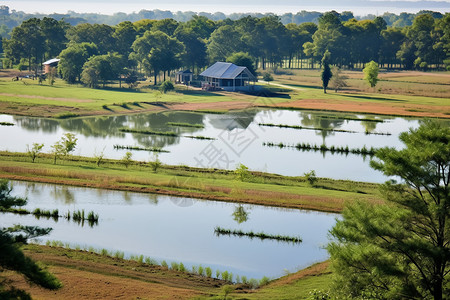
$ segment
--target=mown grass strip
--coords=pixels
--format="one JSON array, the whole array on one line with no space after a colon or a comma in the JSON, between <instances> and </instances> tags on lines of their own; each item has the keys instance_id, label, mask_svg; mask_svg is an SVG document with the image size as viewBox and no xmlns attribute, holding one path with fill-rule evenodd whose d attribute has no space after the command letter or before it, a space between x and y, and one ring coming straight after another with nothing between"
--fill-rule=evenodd
<instances>
[{"instance_id":1,"label":"mown grass strip","mask_svg":"<svg viewBox=\"0 0 450 300\"><path fill-rule=\"evenodd\" d=\"M284 242L301 243L302 241L301 237L297 237L282 235L275 235L267 234L263 232L252 232L254 231L245 232L241 230L234 230L222 228L218 226L214 229L215 234L218 236L222 235L226 235L230 236L232 235L240 237L248 237L251 239L256 238L260 238L258 239L263 240L267 239L280 241Z\"/></svg>"}]
</instances>

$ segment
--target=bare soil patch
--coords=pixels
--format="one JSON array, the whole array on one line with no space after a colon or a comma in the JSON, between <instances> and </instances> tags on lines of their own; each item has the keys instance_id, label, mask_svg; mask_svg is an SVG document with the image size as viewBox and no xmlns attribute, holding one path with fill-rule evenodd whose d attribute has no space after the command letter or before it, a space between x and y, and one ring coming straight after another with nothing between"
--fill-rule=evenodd
<instances>
[{"instance_id":1,"label":"bare soil patch","mask_svg":"<svg viewBox=\"0 0 450 300\"><path fill-rule=\"evenodd\" d=\"M329 261L325 261L325 262L318 263L296 273L285 276L271 283L269 286L280 286L292 284L294 282L306 277L311 276L315 276L327 273L331 273L332 272L328 269L329 267Z\"/></svg>"},{"instance_id":2,"label":"bare soil patch","mask_svg":"<svg viewBox=\"0 0 450 300\"><path fill-rule=\"evenodd\" d=\"M393 106L392 104L367 102L331 100L315 99L302 99L304 100L299 100L277 104L276 107L319 110L346 112L362 113L386 115L428 117L450 118L450 107L446 106L409 105L397 105Z\"/></svg>"}]
</instances>

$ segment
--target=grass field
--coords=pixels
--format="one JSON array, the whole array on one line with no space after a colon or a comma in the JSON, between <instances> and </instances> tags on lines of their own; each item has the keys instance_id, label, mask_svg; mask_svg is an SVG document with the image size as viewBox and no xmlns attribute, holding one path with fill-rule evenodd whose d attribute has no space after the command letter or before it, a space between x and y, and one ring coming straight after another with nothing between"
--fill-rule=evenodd
<instances>
[{"instance_id":1,"label":"grass field","mask_svg":"<svg viewBox=\"0 0 450 300\"><path fill-rule=\"evenodd\" d=\"M287 74L275 75L275 82L265 86L268 88L285 93L277 97L259 97L240 93L222 92L207 92L178 85L176 91L163 94L144 82L137 91L126 88L110 87L102 89L91 89L78 85L69 85L58 79L52 87L46 82L39 86L37 80L25 79L12 82L10 77L0 77L0 113L50 117L57 117L108 114L126 114L167 109L198 110L209 110L218 111L255 106L264 106L357 112L426 117L450 118L450 73L396 72L384 73L380 75L381 80L375 89L369 88L362 78L362 72L343 72L349 77L348 82L349 86L343 91L336 93L330 88L329 93L324 94L321 88L320 74L319 70L289 70ZM277 87L276 84L284 84L284 88Z\"/></svg>"},{"instance_id":2,"label":"grass field","mask_svg":"<svg viewBox=\"0 0 450 300\"><path fill-rule=\"evenodd\" d=\"M68 160L60 161L55 165L50 155L43 155L34 163L23 153L0 152L0 178L53 183L139 192L145 192L206 199L292 208L299 208L333 212L341 211L346 202L358 200L374 202L382 201L379 192L377 184L365 183L321 178L312 186L302 177L290 177L264 173L252 173L251 177L244 182L237 180L234 172L214 169L200 169L181 166L163 166L154 173L148 163L136 162L127 168L118 161L109 160L97 167L94 159L79 157L72 157Z\"/></svg>"}]
</instances>

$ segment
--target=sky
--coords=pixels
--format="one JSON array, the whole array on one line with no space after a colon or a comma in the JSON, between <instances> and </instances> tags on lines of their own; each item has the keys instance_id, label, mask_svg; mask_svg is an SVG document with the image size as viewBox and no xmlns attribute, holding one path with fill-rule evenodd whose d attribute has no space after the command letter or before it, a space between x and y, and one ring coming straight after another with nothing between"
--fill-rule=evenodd
<instances>
[{"instance_id":1,"label":"sky","mask_svg":"<svg viewBox=\"0 0 450 300\"><path fill-rule=\"evenodd\" d=\"M302 10L311 11L318 11L322 12L331 10L335 10L339 12L347 10L354 12L355 15L364 15L371 14L380 15L387 11L395 13L406 12L417 12L424 9L445 12L450 12L450 0L428 1L409 1L401 0L397 1L383 0L295 0L248 0L244 1L240 0L191 0L187 1L179 0L130 0L126 1L120 0L79 0L75 1L47 0L42 1L38 0L24 0L0 1L0 5L5 5L9 6L11 10L23 11L29 13L65 13L69 11L82 12L89 12L107 14L113 14L119 12L131 13L132 12L137 12L143 9L150 10L156 9L173 11L216 12L220 11L227 14L235 12L245 13L248 12L258 12L263 13L270 12L278 14L282 14L288 12L295 13Z\"/></svg>"}]
</instances>

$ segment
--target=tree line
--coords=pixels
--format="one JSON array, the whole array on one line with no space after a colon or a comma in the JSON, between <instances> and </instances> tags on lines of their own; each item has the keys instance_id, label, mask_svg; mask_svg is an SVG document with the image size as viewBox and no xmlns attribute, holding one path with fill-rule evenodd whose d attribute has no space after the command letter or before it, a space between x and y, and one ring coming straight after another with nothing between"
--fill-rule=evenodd
<instances>
[{"instance_id":1,"label":"tree line","mask_svg":"<svg viewBox=\"0 0 450 300\"><path fill-rule=\"evenodd\" d=\"M81 80L94 87L101 82L122 77L132 82L138 70L154 78L156 84L156 76L181 68L190 68L197 72L215 61L229 61L263 69L270 67L297 68L318 68L324 55L328 50L330 64L350 69L362 67L369 61L375 61L385 68L422 69L432 68L441 69L450 66L450 14L438 15L430 13L418 14L412 21L412 25L401 28L389 26L381 16L370 20L357 20L346 15L332 11L322 14L318 19L318 24L311 22L284 25L279 17L272 15L260 18L248 16L235 20L227 19L216 22L203 16L194 16L189 21L181 22L168 18L160 20L143 19L135 22L125 21L115 26L84 23L73 26L64 21L46 17L42 19L32 18L14 28L9 39L3 39L4 67L17 67L30 70L40 66L46 59L60 57L59 74L70 84Z\"/></svg>"}]
</instances>

